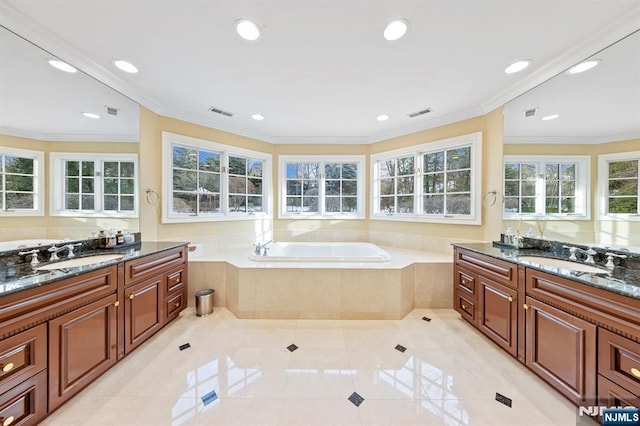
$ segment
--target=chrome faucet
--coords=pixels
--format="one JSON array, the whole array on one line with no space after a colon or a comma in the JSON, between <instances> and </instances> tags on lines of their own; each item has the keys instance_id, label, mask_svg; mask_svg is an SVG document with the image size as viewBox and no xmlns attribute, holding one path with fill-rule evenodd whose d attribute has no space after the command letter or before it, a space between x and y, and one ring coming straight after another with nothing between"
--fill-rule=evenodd
<instances>
[{"instance_id":1,"label":"chrome faucet","mask_svg":"<svg viewBox=\"0 0 640 426\"><path fill-rule=\"evenodd\" d=\"M258 243L253 246L255 247L254 254L257 256L267 256L267 252L268 248L266 246L274 242L273 240L269 240L268 242L262 244Z\"/></svg>"},{"instance_id":2,"label":"chrome faucet","mask_svg":"<svg viewBox=\"0 0 640 426\"><path fill-rule=\"evenodd\" d=\"M68 249L68 251L67 258L71 258L75 257L74 248L77 247L82 246L82 243L77 243L75 244L68 244L64 246L64 247Z\"/></svg>"},{"instance_id":3,"label":"chrome faucet","mask_svg":"<svg viewBox=\"0 0 640 426\"><path fill-rule=\"evenodd\" d=\"M598 253L590 247L586 250L578 247L572 246L568 246L564 245L563 248L568 248L571 254L569 258L570 261L577 261L576 252L580 252L586 254L586 258L584 262L588 264L595 264L594 258L592 257Z\"/></svg>"},{"instance_id":4,"label":"chrome faucet","mask_svg":"<svg viewBox=\"0 0 640 426\"><path fill-rule=\"evenodd\" d=\"M54 261L59 260L58 253L63 250L67 248L66 246L58 247L54 246L56 245L54 243L47 251L51 253L52 253L50 257L50 261Z\"/></svg>"},{"instance_id":5,"label":"chrome faucet","mask_svg":"<svg viewBox=\"0 0 640 426\"><path fill-rule=\"evenodd\" d=\"M32 255L32 257L31 262L30 260L31 265L36 265L40 263L38 259L38 255L39 251L38 249L32 249L34 250L20 252L18 253L20 256L25 255Z\"/></svg>"},{"instance_id":6,"label":"chrome faucet","mask_svg":"<svg viewBox=\"0 0 640 426\"><path fill-rule=\"evenodd\" d=\"M613 253L607 252L606 254L607 258L607 262L605 266L609 269L614 269L615 265L613 261L614 257L615 257L624 259L628 257L625 255L621 255Z\"/></svg>"}]
</instances>

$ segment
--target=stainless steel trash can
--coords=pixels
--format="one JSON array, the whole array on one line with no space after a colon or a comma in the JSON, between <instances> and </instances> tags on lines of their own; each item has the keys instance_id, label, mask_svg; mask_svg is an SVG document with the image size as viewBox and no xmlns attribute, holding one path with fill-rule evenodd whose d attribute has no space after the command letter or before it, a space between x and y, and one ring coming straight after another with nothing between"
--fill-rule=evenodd
<instances>
[{"instance_id":1,"label":"stainless steel trash can","mask_svg":"<svg viewBox=\"0 0 640 426\"><path fill-rule=\"evenodd\" d=\"M195 292L196 304L196 316L204 316L213 313L213 305L214 289L206 289Z\"/></svg>"}]
</instances>

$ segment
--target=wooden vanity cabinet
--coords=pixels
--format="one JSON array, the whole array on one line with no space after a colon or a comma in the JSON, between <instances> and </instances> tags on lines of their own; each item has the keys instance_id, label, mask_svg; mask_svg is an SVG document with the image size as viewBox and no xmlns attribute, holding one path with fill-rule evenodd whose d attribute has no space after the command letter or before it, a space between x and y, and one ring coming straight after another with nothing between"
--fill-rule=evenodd
<instances>
[{"instance_id":1,"label":"wooden vanity cabinet","mask_svg":"<svg viewBox=\"0 0 640 426\"><path fill-rule=\"evenodd\" d=\"M182 246L88 272L56 282L0 297L0 425L35 425L110 368L127 352L138 346L179 314L186 307L187 277L186 246Z\"/></svg>"},{"instance_id":2,"label":"wooden vanity cabinet","mask_svg":"<svg viewBox=\"0 0 640 426\"><path fill-rule=\"evenodd\" d=\"M454 271L454 308L467 320L500 346L513 355L517 357L518 347L517 341L518 297L517 265L474 252L456 247L454 251L455 264Z\"/></svg>"},{"instance_id":3,"label":"wooden vanity cabinet","mask_svg":"<svg viewBox=\"0 0 640 426\"><path fill-rule=\"evenodd\" d=\"M186 248L182 247L165 251L146 257L125 262L124 291L124 321L125 353L129 353L179 314L186 306L186 284L187 272L186 261L187 257Z\"/></svg>"}]
</instances>

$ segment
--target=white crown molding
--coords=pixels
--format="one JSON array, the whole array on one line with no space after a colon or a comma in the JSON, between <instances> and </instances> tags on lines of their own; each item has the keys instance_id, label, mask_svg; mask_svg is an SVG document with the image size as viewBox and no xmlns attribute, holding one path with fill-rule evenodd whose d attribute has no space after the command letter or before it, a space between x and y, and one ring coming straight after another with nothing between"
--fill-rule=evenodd
<instances>
[{"instance_id":1,"label":"white crown molding","mask_svg":"<svg viewBox=\"0 0 640 426\"><path fill-rule=\"evenodd\" d=\"M126 143L139 143L139 135L135 134L85 134L43 133L0 126L0 134L11 136L50 142L103 142Z\"/></svg>"},{"instance_id":2,"label":"white crown molding","mask_svg":"<svg viewBox=\"0 0 640 426\"><path fill-rule=\"evenodd\" d=\"M337 144L335 145L344 144L361 144L368 145L370 142L368 137L358 136L291 136L279 136L274 138L278 144Z\"/></svg>"},{"instance_id":3,"label":"white crown molding","mask_svg":"<svg viewBox=\"0 0 640 426\"><path fill-rule=\"evenodd\" d=\"M640 139L640 131L621 134L601 136L542 136L538 137L528 136L505 136L503 140L504 144L527 144L531 143L542 144L587 144L600 144L605 143L626 141L636 139Z\"/></svg>"},{"instance_id":4,"label":"white crown molding","mask_svg":"<svg viewBox=\"0 0 640 426\"><path fill-rule=\"evenodd\" d=\"M604 27L577 45L569 49L564 53L556 57L507 89L481 103L481 109L486 113L490 112L568 69L574 65L597 53L640 29L640 5L625 16Z\"/></svg>"}]
</instances>

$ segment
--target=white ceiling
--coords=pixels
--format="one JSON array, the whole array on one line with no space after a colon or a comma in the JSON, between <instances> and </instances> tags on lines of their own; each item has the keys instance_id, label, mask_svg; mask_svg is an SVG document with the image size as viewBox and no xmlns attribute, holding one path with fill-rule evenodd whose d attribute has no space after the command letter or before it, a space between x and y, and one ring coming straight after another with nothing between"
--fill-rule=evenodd
<instances>
[{"instance_id":1,"label":"white ceiling","mask_svg":"<svg viewBox=\"0 0 640 426\"><path fill-rule=\"evenodd\" d=\"M202 0L180 1L135 0L0 0L0 24L13 30L159 114L194 122L271 142L297 142L368 143L487 113L638 28L640 17L640 0L251 0ZM256 42L242 41L234 32L233 23L240 17L252 18L262 26L264 36ZM389 21L400 16L411 23L407 35L396 42L383 40L382 31ZM507 65L522 58L534 59L533 66L521 73L507 76L503 71ZM133 76L115 70L111 61L122 58L133 62L141 71ZM414 119L406 115L430 106L434 112ZM212 106L233 113L233 117L217 116L207 110ZM267 117L260 123L249 116L257 111ZM392 117L385 122L377 122L375 117L384 112Z\"/></svg>"}]
</instances>

